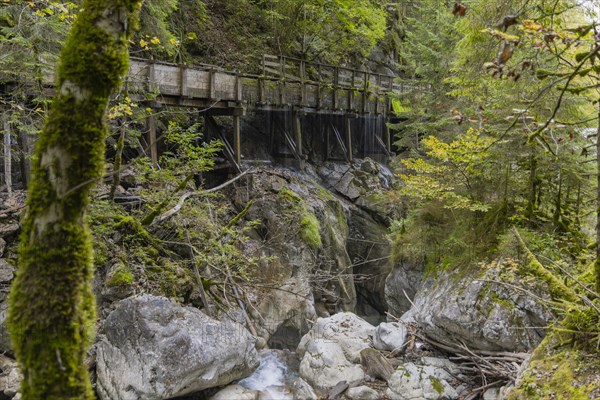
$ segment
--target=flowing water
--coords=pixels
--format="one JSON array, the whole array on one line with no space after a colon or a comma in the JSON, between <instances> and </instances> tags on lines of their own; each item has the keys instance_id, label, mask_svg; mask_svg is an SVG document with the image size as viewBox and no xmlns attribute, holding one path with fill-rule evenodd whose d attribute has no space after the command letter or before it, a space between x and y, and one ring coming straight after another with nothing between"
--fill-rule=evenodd
<instances>
[{"instance_id":1,"label":"flowing water","mask_svg":"<svg viewBox=\"0 0 600 400\"><path fill-rule=\"evenodd\" d=\"M297 368L291 365L290 360L293 354L275 350L263 350L259 352L260 362L260 367L251 375L237 383L248 389L261 391L263 396L261 399L282 400L289 400L293 399L292 390L292 384L298 377Z\"/></svg>"}]
</instances>

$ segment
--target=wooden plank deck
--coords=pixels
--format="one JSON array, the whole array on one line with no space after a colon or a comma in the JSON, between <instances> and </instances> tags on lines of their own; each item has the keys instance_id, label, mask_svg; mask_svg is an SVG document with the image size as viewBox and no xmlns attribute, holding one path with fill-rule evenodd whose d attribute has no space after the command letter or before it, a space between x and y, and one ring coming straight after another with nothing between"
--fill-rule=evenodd
<instances>
[{"instance_id":1,"label":"wooden plank deck","mask_svg":"<svg viewBox=\"0 0 600 400\"><path fill-rule=\"evenodd\" d=\"M310 64L303 61L272 56L265 56L263 63L263 75L251 75L225 71L209 65L193 66L181 65L159 61L132 58L127 81L129 93L151 93L156 95L156 101L160 104L200 107L210 107L215 109L232 108L283 108L290 107L311 111L347 112L361 114L387 114L390 109L389 92L401 92L404 88L395 82L392 76L319 64Z\"/></svg>"}]
</instances>

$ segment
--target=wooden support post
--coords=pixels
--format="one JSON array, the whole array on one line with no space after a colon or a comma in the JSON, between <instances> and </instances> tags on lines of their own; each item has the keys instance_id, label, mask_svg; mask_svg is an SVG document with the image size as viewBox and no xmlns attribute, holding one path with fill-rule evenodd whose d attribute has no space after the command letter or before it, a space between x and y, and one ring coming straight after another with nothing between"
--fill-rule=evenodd
<instances>
[{"instance_id":1,"label":"wooden support post","mask_svg":"<svg viewBox=\"0 0 600 400\"><path fill-rule=\"evenodd\" d=\"M261 104L265 104L265 81L263 78L259 78L258 81L258 103Z\"/></svg>"},{"instance_id":2,"label":"wooden support post","mask_svg":"<svg viewBox=\"0 0 600 400\"><path fill-rule=\"evenodd\" d=\"M346 153L347 160L350 162L353 162L353 156L352 139L351 124L351 120L350 116L345 115L344 118L344 125L345 141L347 155Z\"/></svg>"},{"instance_id":3,"label":"wooden support post","mask_svg":"<svg viewBox=\"0 0 600 400\"><path fill-rule=\"evenodd\" d=\"M296 143L296 151L301 161L303 157L303 152L302 131L300 115L302 114L294 110L293 115L293 129L294 139Z\"/></svg>"},{"instance_id":4,"label":"wooden support post","mask_svg":"<svg viewBox=\"0 0 600 400\"><path fill-rule=\"evenodd\" d=\"M302 60L300 62L300 79L301 89L300 87L301 93L301 106L305 106L307 101L306 84L305 62L306 61Z\"/></svg>"},{"instance_id":5,"label":"wooden support post","mask_svg":"<svg viewBox=\"0 0 600 400\"><path fill-rule=\"evenodd\" d=\"M233 122L234 144L234 151L235 161L239 166L241 163L241 116L234 114L233 117Z\"/></svg>"},{"instance_id":6,"label":"wooden support post","mask_svg":"<svg viewBox=\"0 0 600 400\"><path fill-rule=\"evenodd\" d=\"M369 95L368 97L369 79L368 74L365 70L363 77L363 96L362 113L364 114L368 112L368 103Z\"/></svg>"},{"instance_id":7,"label":"wooden support post","mask_svg":"<svg viewBox=\"0 0 600 400\"><path fill-rule=\"evenodd\" d=\"M6 186L7 191L10 195L12 192L12 164L11 141L11 136L10 127L9 116L8 112L3 114L3 125L4 147L4 175L5 177L4 182Z\"/></svg>"},{"instance_id":8,"label":"wooden support post","mask_svg":"<svg viewBox=\"0 0 600 400\"><path fill-rule=\"evenodd\" d=\"M353 112L356 108L354 103L355 99L355 72L356 72L353 68L351 78L351 88L348 92L348 105L347 109Z\"/></svg>"},{"instance_id":9,"label":"wooden support post","mask_svg":"<svg viewBox=\"0 0 600 400\"><path fill-rule=\"evenodd\" d=\"M333 102L332 107L334 110L338 108L339 104L338 103L338 95L339 75L339 68L335 66L334 73L333 91L332 104Z\"/></svg>"},{"instance_id":10,"label":"wooden support post","mask_svg":"<svg viewBox=\"0 0 600 400\"><path fill-rule=\"evenodd\" d=\"M392 152L391 145L391 137L389 129L387 125L386 119L384 117L383 122L383 126L384 142L386 145L387 150L390 154Z\"/></svg>"},{"instance_id":11,"label":"wooden support post","mask_svg":"<svg viewBox=\"0 0 600 400\"><path fill-rule=\"evenodd\" d=\"M152 109L151 114L147 118L147 124L149 132L148 137L148 142L149 146L151 163L153 168L158 168L158 161L157 138L157 134L156 119L154 113L154 109Z\"/></svg>"}]
</instances>

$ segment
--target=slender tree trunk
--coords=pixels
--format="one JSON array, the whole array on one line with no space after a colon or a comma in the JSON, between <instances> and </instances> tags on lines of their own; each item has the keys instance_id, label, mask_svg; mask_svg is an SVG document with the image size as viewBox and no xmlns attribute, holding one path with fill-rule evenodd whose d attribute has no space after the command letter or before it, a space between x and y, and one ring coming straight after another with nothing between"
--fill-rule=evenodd
<instances>
[{"instance_id":1,"label":"slender tree trunk","mask_svg":"<svg viewBox=\"0 0 600 400\"><path fill-rule=\"evenodd\" d=\"M537 176L536 178L537 170L537 160L533 152L533 148L530 157L530 168L529 189L527 206L525 211L525 215L530 225L533 225L534 223L535 210L536 200Z\"/></svg>"},{"instance_id":2,"label":"slender tree trunk","mask_svg":"<svg viewBox=\"0 0 600 400\"><path fill-rule=\"evenodd\" d=\"M31 151L30 138L28 134L23 130L18 130L17 135L18 146L19 146L21 156L20 159L20 169L22 181L24 188L27 188L29 183L31 179Z\"/></svg>"},{"instance_id":3,"label":"slender tree trunk","mask_svg":"<svg viewBox=\"0 0 600 400\"><path fill-rule=\"evenodd\" d=\"M12 192L12 164L11 141L11 135L9 118L8 111L3 115L4 147L4 167L5 183L9 196Z\"/></svg>"},{"instance_id":4,"label":"slender tree trunk","mask_svg":"<svg viewBox=\"0 0 600 400\"><path fill-rule=\"evenodd\" d=\"M91 287L93 273L91 235L86 223L85 211L89 203L89 190L101 176L106 133L105 112L111 92L117 89L128 65L127 38L140 0L85 0L63 50L57 71L56 94L36 146L28 199L28 210L24 219L20 245L18 271L10 294L9 327L17 359L24 377L21 386L23 400L86 400L94 397L84 361L88 347L93 339L95 320L95 304Z\"/></svg>"},{"instance_id":5,"label":"slender tree trunk","mask_svg":"<svg viewBox=\"0 0 600 400\"><path fill-rule=\"evenodd\" d=\"M596 139L596 147L597 169L597 184L598 182L597 191L597 213L596 236L596 253L595 270L595 274L596 292L600 295L600 101L598 104L598 123Z\"/></svg>"}]
</instances>

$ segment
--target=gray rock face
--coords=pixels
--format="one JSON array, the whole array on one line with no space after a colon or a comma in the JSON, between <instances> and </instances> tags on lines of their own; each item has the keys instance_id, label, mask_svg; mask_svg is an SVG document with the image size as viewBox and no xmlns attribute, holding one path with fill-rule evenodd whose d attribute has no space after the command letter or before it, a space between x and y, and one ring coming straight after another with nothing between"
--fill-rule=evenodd
<instances>
[{"instance_id":1,"label":"gray rock face","mask_svg":"<svg viewBox=\"0 0 600 400\"><path fill-rule=\"evenodd\" d=\"M255 340L243 326L233 322L220 322L212 319L196 309L180 307L165 298L146 295L123 300L104 322L102 334L97 345L97 391L102 400L160 400L189 394L213 387L221 386L249 375L258 365L258 359L254 344Z\"/></svg>"},{"instance_id":2,"label":"gray rock face","mask_svg":"<svg viewBox=\"0 0 600 400\"><path fill-rule=\"evenodd\" d=\"M360 351L370 347L375 328L370 324L351 313L340 313L328 318L319 318L311 330L302 339L298 348L298 354L302 359L300 365L300 376L315 388L326 389L333 387L341 381L346 381L350 384L364 379L365 375L360 365Z\"/></svg>"},{"instance_id":3,"label":"gray rock face","mask_svg":"<svg viewBox=\"0 0 600 400\"><path fill-rule=\"evenodd\" d=\"M379 350L400 352L404 347L408 336L408 332L404 324L396 322L391 323L382 323L376 328L373 343L375 348Z\"/></svg>"},{"instance_id":4,"label":"gray rock face","mask_svg":"<svg viewBox=\"0 0 600 400\"><path fill-rule=\"evenodd\" d=\"M249 310L253 318L262 322L256 326L258 335L267 341L271 348L295 348L309 327L306 321L316 319L316 302L323 311L332 312L338 310L353 311L356 303L356 295L353 277L349 274L351 261L346 250L348 236L347 213L343 203L318 184L288 170L273 169L253 174L251 184L231 187L231 198L236 208L242 210L251 199L255 202L246 215L246 219L261 221L255 232L250 232L250 239L245 244L244 252L261 260L256 275L257 279L281 290L263 290L255 297L256 302ZM302 235L302 220L311 217L318 221L318 238L322 245L315 248Z\"/></svg>"},{"instance_id":5,"label":"gray rock face","mask_svg":"<svg viewBox=\"0 0 600 400\"><path fill-rule=\"evenodd\" d=\"M443 343L453 344L460 340L473 349L483 350L527 351L534 348L545 336L545 328L551 317L549 312L534 296L549 299L548 295L534 287L533 283L502 273L503 267L495 267L486 269L482 266L478 266L474 273L463 273L458 278L449 273L440 274L437 278L430 278L425 282L414 300L415 307L402 316L402 320L409 322L413 321L422 327L428 336Z\"/></svg>"},{"instance_id":6,"label":"gray rock face","mask_svg":"<svg viewBox=\"0 0 600 400\"><path fill-rule=\"evenodd\" d=\"M399 263L387 276L385 282L385 300L388 307L388 312L396 317L400 317L412 307L411 303L421 285L423 272L423 266L419 264L409 263Z\"/></svg>"},{"instance_id":7,"label":"gray rock face","mask_svg":"<svg viewBox=\"0 0 600 400\"><path fill-rule=\"evenodd\" d=\"M454 364L447 360L439 359L423 358L423 365L417 365L413 363L407 363L399 367L389 380L386 395L393 400L442 400L459 399L459 394L450 384L454 379L452 375L459 375Z\"/></svg>"}]
</instances>

